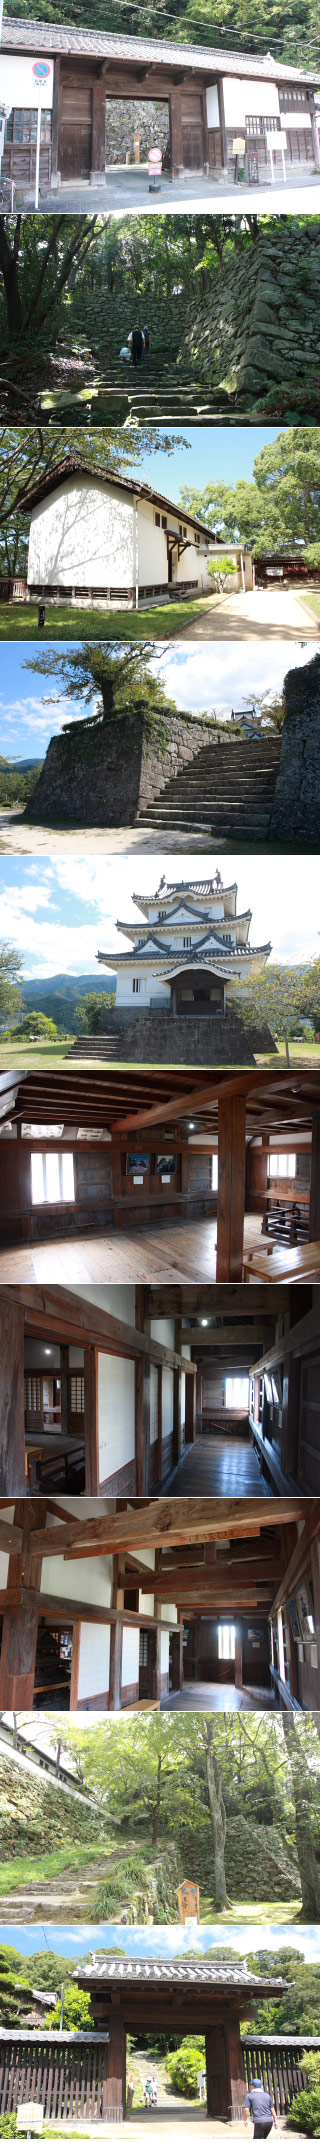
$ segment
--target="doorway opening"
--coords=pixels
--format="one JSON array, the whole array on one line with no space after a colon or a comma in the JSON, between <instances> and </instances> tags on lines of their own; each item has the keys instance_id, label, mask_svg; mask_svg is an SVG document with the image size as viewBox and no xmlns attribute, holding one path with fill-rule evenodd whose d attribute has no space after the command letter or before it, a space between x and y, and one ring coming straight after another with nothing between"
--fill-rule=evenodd
<instances>
[{"instance_id":1,"label":"doorway opening","mask_svg":"<svg viewBox=\"0 0 320 2143\"><path fill-rule=\"evenodd\" d=\"M139 1638L139 1700L153 1698L155 1689L156 1656L155 1647L155 1631L141 1628Z\"/></svg>"},{"instance_id":2,"label":"doorway opening","mask_svg":"<svg viewBox=\"0 0 320 2143\"><path fill-rule=\"evenodd\" d=\"M136 99L127 97L106 98L106 166L125 165L128 159L129 166L145 165L148 161L150 148L161 148L163 168L170 172L171 166L170 123L170 108L167 100Z\"/></svg>"},{"instance_id":3,"label":"doorway opening","mask_svg":"<svg viewBox=\"0 0 320 2143\"><path fill-rule=\"evenodd\" d=\"M35 1670L34 1697L34 1709L38 1711L56 1710L69 1712L71 1707L71 1683L73 1640L73 1623L63 1627L55 1625L54 1618L50 1624L40 1618L38 1631Z\"/></svg>"}]
</instances>

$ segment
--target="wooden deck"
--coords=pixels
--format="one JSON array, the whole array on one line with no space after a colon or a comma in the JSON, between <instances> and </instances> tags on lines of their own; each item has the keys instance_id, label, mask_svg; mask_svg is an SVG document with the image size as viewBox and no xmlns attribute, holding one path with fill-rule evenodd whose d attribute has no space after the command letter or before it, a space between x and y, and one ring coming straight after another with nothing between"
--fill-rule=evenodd
<instances>
[{"instance_id":1,"label":"wooden deck","mask_svg":"<svg viewBox=\"0 0 320 2143\"><path fill-rule=\"evenodd\" d=\"M217 1222L215 1218L173 1222L147 1228L91 1233L85 1236L52 1239L46 1243L37 1242L0 1250L0 1285L15 1281L60 1283L70 1287L80 1283L161 1282L215 1280ZM256 1243L262 1221L255 1215L245 1218L244 1246L246 1250Z\"/></svg>"},{"instance_id":2,"label":"wooden deck","mask_svg":"<svg viewBox=\"0 0 320 2143\"><path fill-rule=\"evenodd\" d=\"M172 1693L163 1699L161 1706L161 1712L168 1710L202 1711L206 1712L215 1711L257 1711L274 1710L274 1697L265 1689L236 1689L234 1684L207 1682L186 1681L180 1692Z\"/></svg>"},{"instance_id":3,"label":"wooden deck","mask_svg":"<svg viewBox=\"0 0 320 2143\"><path fill-rule=\"evenodd\" d=\"M197 1438L195 1445L187 1447L180 1461L165 1482L165 1493L181 1496L253 1496L258 1497L272 1494L272 1490L263 1479L260 1469L258 1457L249 1440L238 1436L207 1435ZM160 1485L159 1494L164 1493Z\"/></svg>"}]
</instances>

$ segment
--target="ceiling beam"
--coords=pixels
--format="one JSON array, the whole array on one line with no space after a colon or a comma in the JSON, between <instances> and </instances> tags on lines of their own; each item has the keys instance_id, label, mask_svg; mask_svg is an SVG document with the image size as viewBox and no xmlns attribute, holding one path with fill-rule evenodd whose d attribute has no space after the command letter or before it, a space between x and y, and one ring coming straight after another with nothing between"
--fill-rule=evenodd
<instances>
[{"instance_id":1,"label":"ceiling beam","mask_svg":"<svg viewBox=\"0 0 320 2143\"><path fill-rule=\"evenodd\" d=\"M261 1529L284 1525L305 1515L305 1499L289 1498L234 1499L166 1498L146 1503L139 1511L131 1506L124 1511L93 1516L44 1529L32 1537L32 1545L36 1542L37 1552L47 1556L64 1554L76 1544L81 1556L81 1546L100 1545L102 1555L127 1547L165 1546L225 1537L259 1535ZM320 1523L320 1500L315 1506Z\"/></svg>"}]
</instances>

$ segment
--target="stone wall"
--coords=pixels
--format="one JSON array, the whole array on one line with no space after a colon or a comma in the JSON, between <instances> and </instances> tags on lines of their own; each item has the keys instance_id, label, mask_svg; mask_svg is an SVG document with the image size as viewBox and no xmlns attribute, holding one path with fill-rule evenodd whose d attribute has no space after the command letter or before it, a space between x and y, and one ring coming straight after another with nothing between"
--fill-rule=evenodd
<instances>
[{"instance_id":1,"label":"stone wall","mask_svg":"<svg viewBox=\"0 0 320 2143\"><path fill-rule=\"evenodd\" d=\"M319 370L318 359L320 317L319 290L319 229L293 218L283 218L260 230L256 243L243 247L224 270L199 306L198 299L188 313L178 363L194 377L241 392L244 406L252 407L252 400L259 399L267 390L282 389L288 394L288 404L294 386L311 385Z\"/></svg>"},{"instance_id":2,"label":"stone wall","mask_svg":"<svg viewBox=\"0 0 320 2143\"><path fill-rule=\"evenodd\" d=\"M136 824L142 809L161 793L166 784L216 733L209 718L195 719L188 715L170 715L167 724L162 714L155 718L150 732L145 717L125 714L98 725L74 722L71 731L51 740L41 774L28 805L27 822L81 826L112 826Z\"/></svg>"},{"instance_id":3,"label":"stone wall","mask_svg":"<svg viewBox=\"0 0 320 2143\"><path fill-rule=\"evenodd\" d=\"M161 101L152 103L145 100L113 99L106 97L106 164L125 164L128 149L131 163L135 163L134 148L134 132L140 133L140 162L146 162L151 146L161 147L164 156L168 146L170 130L168 103Z\"/></svg>"},{"instance_id":4,"label":"stone wall","mask_svg":"<svg viewBox=\"0 0 320 2143\"><path fill-rule=\"evenodd\" d=\"M253 1065L255 1061L250 1039L244 1028L241 1020L229 1012L228 1017L208 1015L173 1016L169 1013L140 1012L139 1017L127 1011L113 1009L109 1013L107 1007L101 1019L101 1031L117 1037L117 1056L119 1061L143 1063L213 1066L220 1065Z\"/></svg>"},{"instance_id":5,"label":"stone wall","mask_svg":"<svg viewBox=\"0 0 320 2143\"><path fill-rule=\"evenodd\" d=\"M318 849L320 818L320 654L316 654L311 661L299 669L290 671L286 677L284 687L286 717L282 733L280 766L276 784L275 800L270 827L270 842L291 847Z\"/></svg>"}]
</instances>

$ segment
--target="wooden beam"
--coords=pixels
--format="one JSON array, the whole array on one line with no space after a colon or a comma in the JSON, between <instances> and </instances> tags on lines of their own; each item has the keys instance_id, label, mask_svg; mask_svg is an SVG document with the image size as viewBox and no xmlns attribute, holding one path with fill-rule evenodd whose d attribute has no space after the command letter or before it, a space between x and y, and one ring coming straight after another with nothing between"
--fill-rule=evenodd
<instances>
[{"instance_id":1,"label":"wooden beam","mask_svg":"<svg viewBox=\"0 0 320 2143\"><path fill-rule=\"evenodd\" d=\"M27 1332L39 1336L44 1332L61 1343L65 1339L71 1344L84 1346L86 1336L101 1352L112 1353L131 1360L140 1355L157 1363L163 1362L173 1367L178 1366L180 1359L174 1351L152 1337L148 1331L129 1324L106 1310L99 1309L68 1289L19 1286L1 1290L1 1294L23 1306L25 1315L25 1327Z\"/></svg>"},{"instance_id":2,"label":"wooden beam","mask_svg":"<svg viewBox=\"0 0 320 2143\"><path fill-rule=\"evenodd\" d=\"M247 1346L248 1350L248 1360L250 1360L250 1346L264 1347L265 1341L265 1329L260 1318L260 1327L255 1334L253 1326L253 1321L249 1322L249 1310L248 1313L248 1322L233 1326L214 1326L207 1328L192 1325L183 1330L182 1343L189 1343L193 1348L213 1352Z\"/></svg>"},{"instance_id":3,"label":"wooden beam","mask_svg":"<svg viewBox=\"0 0 320 2143\"><path fill-rule=\"evenodd\" d=\"M254 1371L257 1375L261 1374L277 1365L284 1356L290 1356L298 1352L300 1356L305 1352L312 1351L315 1341L320 1340L320 1300L317 1299L319 1289L316 1289L316 1299L311 1309L289 1329L285 1331L282 1335L254 1365Z\"/></svg>"},{"instance_id":4,"label":"wooden beam","mask_svg":"<svg viewBox=\"0 0 320 2143\"><path fill-rule=\"evenodd\" d=\"M204 1109L217 1102L221 1094L221 1074L214 1077L208 1075L207 1083L198 1089L195 1082L191 1088L181 1092L173 1090L168 1102L159 1101L151 1107L146 1103L145 1107L113 1121L112 1132L113 1137L126 1131L142 1127L149 1128L153 1123L176 1122L188 1115L192 1118ZM246 1097L250 1084L250 1073L232 1075L225 1073L223 1077L225 1091L229 1098L236 1094Z\"/></svg>"},{"instance_id":5,"label":"wooden beam","mask_svg":"<svg viewBox=\"0 0 320 2143\"><path fill-rule=\"evenodd\" d=\"M0 1520L0 1550L14 1556L20 1556L23 1543L23 1526L4 1520ZM23 1512L25 1499L20 1499L18 1508Z\"/></svg>"},{"instance_id":6,"label":"wooden beam","mask_svg":"<svg viewBox=\"0 0 320 2143\"><path fill-rule=\"evenodd\" d=\"M104 1555L120 1549L183 1544L189 1541L246 1536L251 1532L258 1537L262 1528L283 1525L304 1515L305 1499L292 1498L262 1499L244 1498L174 1498L143 1503L142 1508L129 1507L124 1510L67 1522L59 1527L43 1529L38 1540L44 1556L65 1555L75 1546L81 1559L81 1547L96 1546ZM320 1500L315 1507L320 1515Z\"/></svg>"}]
</instances>

